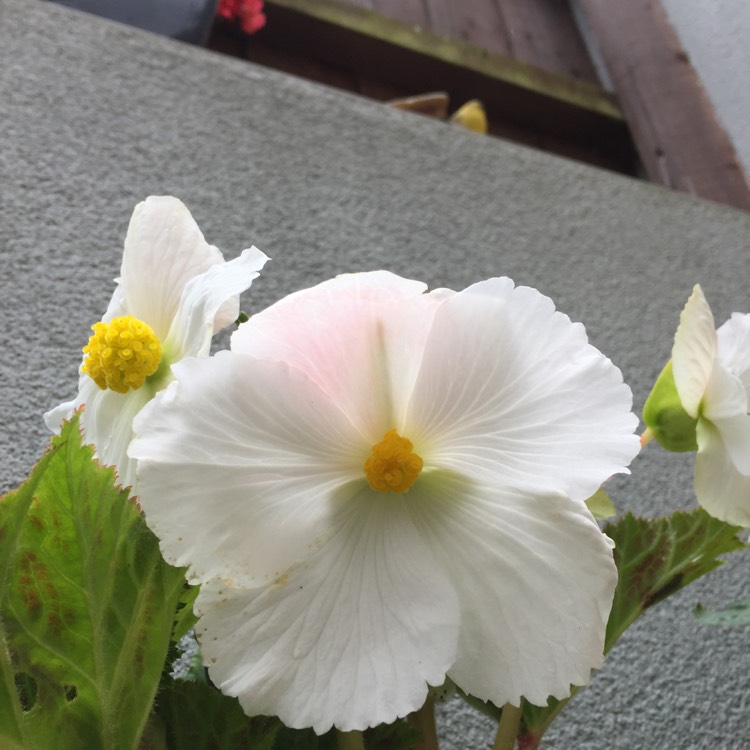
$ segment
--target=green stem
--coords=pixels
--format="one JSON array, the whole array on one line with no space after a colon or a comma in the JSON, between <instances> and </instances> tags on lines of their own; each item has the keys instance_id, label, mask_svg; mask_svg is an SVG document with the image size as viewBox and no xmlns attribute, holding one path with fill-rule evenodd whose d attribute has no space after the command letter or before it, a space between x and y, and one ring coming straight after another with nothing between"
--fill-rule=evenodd
<instances>
[{"instance_id":1,"label":"green stem","mask_svg":"<svg viewBox=\"0 0 750 750\"><path fill-rule=\"evenodd\" d=\"M434 698L430 695L421 709L409 715L408 719L410 724L419 732L420 737L417 743L414 747L414 750L438 750L438 740L435 722L434 707Z\"/></svg>"},{"instance_id":2,"label":"green stem","mask_svg":"<svg viewBox=\"0 0 750 750\"><path fill-rule=\"evenodd\" d=\"M363 733L360 731L354 731L344 732L337 729L338 750L364 750L365 747Z\"/></svg>"},{"instance_id":3,"label":"green stem","mask_svg":"<svg viewBox=\"0 0 750 750\"><path fill-rule=\"evenodd\" d=\"M534 715L533 706L531 712L525 718L525 724L523 736L524 740L523 747L529 750L535 750L539 745L544 734L555 719L564 708L579 689L577 686L571 686L571 695L567 698L557 701L553 701L554 707L547 710L539 709L540 714L543 718L540 721L539 716Z\"/></svg>"},{"instance_id":4,"label":"green stem","mask_svg":"<svg viewBox=\"0 0 750 750\"><path fill-rule=\"evenodd\" d=\"M498 730L493 748L493 750L513 750L519 730L522 712L522 700L517 708L508 703L503 706Z\"/></svg>"}]
</instances>

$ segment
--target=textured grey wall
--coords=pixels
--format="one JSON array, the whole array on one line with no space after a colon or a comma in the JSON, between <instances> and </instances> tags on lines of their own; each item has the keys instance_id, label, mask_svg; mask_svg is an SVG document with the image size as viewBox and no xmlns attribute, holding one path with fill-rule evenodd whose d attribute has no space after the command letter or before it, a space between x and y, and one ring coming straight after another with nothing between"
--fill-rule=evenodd
<instances>
[{"instance_id":1,"label":"textured grey wall","mask_svg":"<svg viewBox=\"0 0 750 750\"><path fill-rule=\"evenodd\" d=\"M592 341L621 367L639 408L668 354L679 311L695 281L701 282L720 322L733 310L750 311L750 216L414 116L184 45L33 0L0 0L0 257L2 264L0 299L0 489L10 489L25 476L47 441L41 413L74 392L80 348L109 299L132 206L149 194L175 194L187 203L207 237L231 258L252 242L273 258L243 307L251 312L287 293L344 271L384 268L453 289L492 275L506 275L548 293L563 311L586 324ZM750 746L750 665L747 630L706 630L695 625L689 611L697 600L721 606L749 593L747 554L652 611L620 641L591 685L572 702L549 736L547 748L644 748L733 750ZM693 505L689 459L679 460L652 446L633 463L634 477L618 479L610 489L619 508L651 515ZM491 747L491 729L454 701L440 710L450 749Z\"/></svg>"}]
</instances>

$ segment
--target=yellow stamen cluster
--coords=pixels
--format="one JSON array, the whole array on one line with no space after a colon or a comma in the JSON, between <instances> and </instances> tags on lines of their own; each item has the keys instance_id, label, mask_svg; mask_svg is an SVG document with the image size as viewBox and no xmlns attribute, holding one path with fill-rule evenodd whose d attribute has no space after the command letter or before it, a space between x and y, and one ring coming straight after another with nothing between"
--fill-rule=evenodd
<instances>
[{"instance_id":1,"label":"yellow stamen cluster","mask_svg":"<svg viewBox=\"0 0 750 750\"><path fill-rule=\"evenodd\" d=\"M372 447L371 454L364 464L364 472L371 488L376 491L402 493L408 491L423 469L423 459L413 451L413 443L408 439L400 436L394 428L384 435L383 440Z\"/></svg>"},{"instance_id":2,"label":"yellow stamen cluster","mask_svg":"<svg viewBox=\"0 0 750 750\"><path fill-rule=\"evenodd\" d=\"M98 322L92 326L93 333L83 351L86 356L83 363L83 371L89 375L101 389L111 389L120 393L126 393L130 390L140 388L148 377L158 369L162 354L161 343L151 328L144 322L132 316L122 316L107 322Z\"/></svg>"}]
</instances>

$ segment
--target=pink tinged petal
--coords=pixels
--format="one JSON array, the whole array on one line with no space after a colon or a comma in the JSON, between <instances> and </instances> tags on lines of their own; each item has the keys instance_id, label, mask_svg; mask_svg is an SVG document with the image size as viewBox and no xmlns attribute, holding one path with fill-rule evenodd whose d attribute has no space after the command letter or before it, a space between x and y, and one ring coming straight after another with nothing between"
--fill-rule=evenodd
<instances>
[{"instance_id":1,"label":"pink tinged petal","mask_svg":"<svg viewBox=\"0 0 750 750\"><path fill-rule=\"evenodd\" d=\"M540 491L561 491L577 500L586 500L610 475L624 471L639 449L639 440L634 434L638 419L631 413L632 395L619 370L595 348L588 344L584 328L555 310L552 301L535 290L514 285L510 279L501 278L479 283L443 302L435 316L403 430L430 466L452 469L499 486L524 486Z\"/></svg>"},{"instance_id":2,"label":"pink tinged petal","mask_svg":"<svg viewBox=\"0 0 750 750\"><path fill-rule=\"evenodd\" d=\"M675 383L683 408L691 417L696 418L713 369L717 351L717 338L713 316L699 284L695 286L680 316L680 323L677 330L672 351L673 372Z\"/></svg>"},{"instance_id":3,"label":"pink tinged petal","mask_svg":"<svg viewBox=\"0 0 750 750\"><path fill-rule=\"evenodd\" d=\"M238 697L246 713L276 715L291 728L313 727L320 735L333 725L347 731L391 722L421 707L426 698L428 685L440 685L455 656L459 622L456 594L443 572L432 564L431 555L409 517L407 496L377 495L367 488L354 497L340 499L328 542L304 563L294 567L271 586L253 589L233 589L215 580L203 585L195 608L200 617L196 630L210 677L224 693Z\"/></svg>"},{"instance_id":4,"label":"pink tinged petal","mask_svg":"<svg viewBox=\"0 0 750 750\"><path fill-rule=\"evenodd\" d=\"M213 266L204 273L191 279L185 287L169 333L164 343L164 347L174 361L187 356L207 356L210 351L211 340L214 333L237 319L239 312L239 295L250 287L268 259L264 253L254 247L243 251L241 256L231 261Z\"/></svg>"},{"instance_id":5,"label":"pink tinged petal","mask_svg":"<svg viewBox=\"0 0 750 750\"><path fill-rule=\"evenodd\" d=\"M166 338L182 297L183 289L191 279L223 261L223 256L217 248L208 244L189 211L180 200L168 196L152 196L135 207L125 241L120 280L126 302L125 312L147 322L162 341Z\"/></svg>"},{"instance_id":6,"label":"pink tinged petal","mask_svg":"<svg viewBox=\"0 0 750 750\"><path fill-rule=\"evenodd\" d=\"M448 675L461 689L483 700L518 705L521 696L538 705L545 705L549 695L562 699L570 694L570 686L587 684L592 669L602 664L606 625L617 580L611 541L602 533L586 507L560 494L535 495L470 480L450 472L436 471L422 476L409 492L408 502L415 524L432 549L436 563L452 581L461 607L461 629L456 660Z\"/></svg>"},{"instance_id":7,"label":"pink tinged petal","mask_svg":"<svg viewBox=\"0 0 750 750\"><path fill-rule=\"evenodd\" d=\"M260 357L281 360L305 373L330 396L372 444L401 420L421 359L421 354L435 311L443 299L451 294L446 289L425 296L425 284L403 279L386 271L345 275L291 295L253 317L239 328L232 338L232 350Z\"/></svg>"},{"instance_id":8,"label":"pink tinged petal","mask_svg":"<svg viewBox=\"0 0 750 750\"><path fill-rule=\"evenodd\" d=\"M172 368L177 380L157 395L135 422L136 440L131 444L130 455L138 460L138 490L148 524L160 539L165 560L177 566L189 565L191 582L203 582L215 576L233 580L236 585L258 585L272 581L321 542L333 492L354 491L365 483L362 467L370 448L326 395L304 375L279 362L262 361L243 355L222 351L214 357L183 360Z\"/></svg>"},{"instance_id":9,"label":"pink tinged petal","mask_svg":"<svg viewBox=\"0 0 750 750\"><path fill-rule=\"evenodd\" d=\"M695 468L695 489L697 498L702 507L711 515L726 522L750 528L750 476L739 472L718 429L706 420L699 419L697 427L698 451Z\"/></svg>"}]
</instances>

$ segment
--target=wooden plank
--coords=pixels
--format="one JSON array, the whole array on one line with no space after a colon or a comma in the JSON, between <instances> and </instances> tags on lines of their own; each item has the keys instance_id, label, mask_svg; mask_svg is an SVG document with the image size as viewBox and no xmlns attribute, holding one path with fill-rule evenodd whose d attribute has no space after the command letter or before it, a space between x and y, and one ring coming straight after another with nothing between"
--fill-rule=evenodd
<instances>
[{"instance_id":1,"label":"wooden plank","mask_svg":"<svg viewBox=\"0 0 750 750\"><path fill-rule=\"evenodd\" d=\"M249 42L245 39L243 57L261 65L293 75L302 75L311 80L336 88L358 92L362 91L360 77L345 66L327 64L318 60L310 58L301 51L290 49L281 49L272 45L258 44L255 39ZM387 97L396 97L401 92L390 88L387 92ZM224 44L215 44L212 38L211 46L219 51L223 51Z\"/></svg>"},{"instance_id":2,"label":"wooden plank","mask_svg":"<svg viewBox=\"0 0 750 750\"><path fill-rule=\"evenodd\" d=\"M459 3L448 0L426 0L429 10L430 30L448 37L462 40L496 53L514 58L510 31L501 13L499 4L493 0L463 0Z\"/></svg>"},{"instance_id":3,"label":"wooden plank","mask_svg":"<svg viewBox=\"0 0 750 750\"><path fill-rule=\"evenodd\" d=\"M402 21L403 23L425 29L430 29L430 18L428 13L426 4L424 0L371 0L372 4L372 9L388 17Z\"/></svg>"},{"instance_id":4,"label":"wooden plank","mask_svg":"<svg viewBox=\"0 0 750 750\"><path fill-rule=\"evenodd\" d=\"M635 3L606 0L579 0L581 9L601 51L642 161L651 180L669 187L750 211L750 188L729 137L719 122L699 78L659 2L650 0Z\"/></svg>"},{"instance_id":5,"label":"wooden plank","mask_svg":"<svg viewBox=\"0 0 750 750\"><path fill-rule=\"evenodd\" d=\"M621 121L622 114L614 98L597 85L561 76L531 65L496 54L459 40L452 40L421 29L414 28L384 16L338 0L266 0L267 12L278 18L277 23L285 23L285 33L297 43L326 54L339 55L338 59L363 69L370 68L388 73L394 71L400 80L419 79L419 72L403 65L407 61L424 66L426 62L453 77L467 75L498 87L493 99L501 99L511 93L513 101L505 103L519 105L519 95L524 104L547 102L572 111L613 121ZM317 22L316 31L327 35L324 41L299 32L305 18L308 22ZM264 36L273 33L273 27L269 20ZM435 82L425 88L421 83L417 90L435 89ZM367 55L377 47L381 53L374 57ZM324 49L328 43L335 45L329 50ZM519 117L524 117L523 109L518 109Z\"/></svg>"},{"instance_id":6,"label":"wooden plank","mask_svg":"<svg viewBox=\"0 0 750 750\"><path fill-rule=\"evenodd\" d=\"M511 50L510 54L515 58L557 73L598 84L600 82L567 0L497 0L500 12L509 31ZM629 0L615 0L615 3L625 2Z\"/></svg>"},{"instance_id":7,"label":"wooden plank","mask_svg":"<svg viewBox=\"0 0 750 750\"><path fill-rule=\"evenodd\" d=\"M489 50L555 73L599 84L596 71L573 17L568 3L557 0L439 0L426 0L429 12L431 30L450 37L459 38Z\"/></svg>"},{"instance_id":8,"label":"wooden plank","mask_svg":"<svg viewBox=\"0 0 750 750\"><path fill-rule=\"evenodd\" d=\"M637 161L625 123L613 97L594 85L567 79L460 42L424 32L349 3L326 0L266 0L267 25L260 34L244 38L243 58L382 100L386 100L439 90L448 92L454 110L469 99L478 98L484 102L492 134L620 172L635 174ZM241 36L240 30L228 22L215 24L209 46L214 49L232 48L221 36Z\"/></svg>"}]
</instances>

